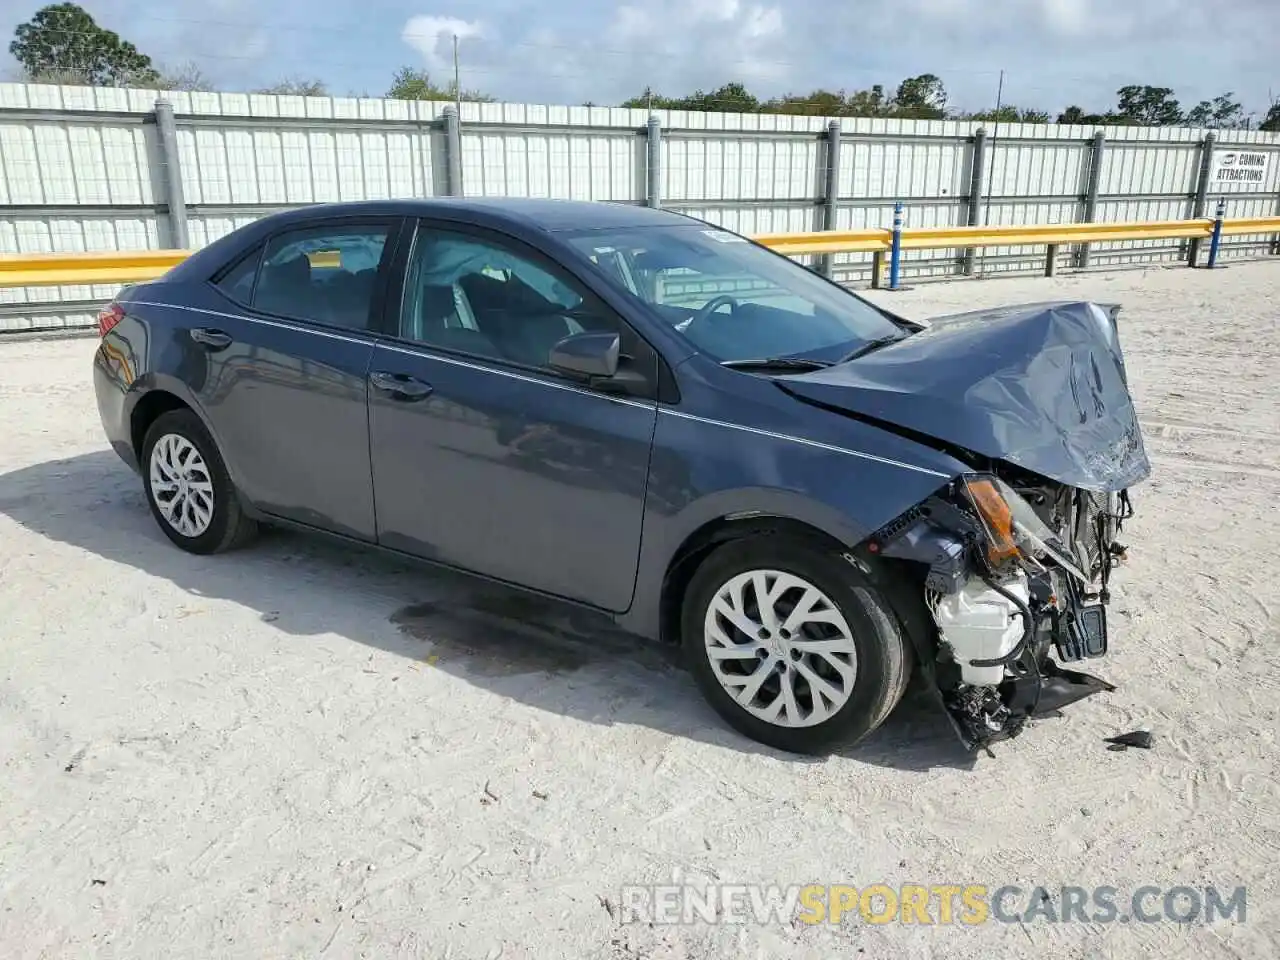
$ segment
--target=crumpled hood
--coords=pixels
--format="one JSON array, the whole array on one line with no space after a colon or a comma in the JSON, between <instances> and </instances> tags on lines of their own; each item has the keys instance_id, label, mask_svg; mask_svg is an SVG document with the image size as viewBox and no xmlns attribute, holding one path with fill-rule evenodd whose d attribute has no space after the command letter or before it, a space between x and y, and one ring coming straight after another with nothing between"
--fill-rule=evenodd
<instances>
[{"instance_id":1,"label":"crumpled hood","mask_svg":"<svg viewBox=\"0 0 1280 960\"><path fill-rule=\"evenodd\" d=\"M852 361L814 372L776 378L777 384L798 397L880 421L996 459L1004 460L1064 484L1096 491L1120 491L1146 478L1151 471L1127 381L1116 321L1119 308L1083 302L1021 305L931 319L925 330Z\"/></svg>"}]
</instances>

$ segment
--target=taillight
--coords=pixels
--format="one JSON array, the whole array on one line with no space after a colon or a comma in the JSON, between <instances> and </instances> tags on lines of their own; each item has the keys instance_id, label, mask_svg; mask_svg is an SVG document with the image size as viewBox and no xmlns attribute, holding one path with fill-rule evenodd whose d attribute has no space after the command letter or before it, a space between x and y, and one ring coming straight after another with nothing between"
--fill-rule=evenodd
<instances>
[{"instance_id":1,"label":"taillight","mask_svg":"<svg viewBox=\"0 0 1280 960\"><path fill-rule=\"evenodd\" d=\"M125 317L125 311L118 303L113 302L100 311L98 318L98 326L100 337L104 337L112 329Z\"/></svg>"}]
</instances>

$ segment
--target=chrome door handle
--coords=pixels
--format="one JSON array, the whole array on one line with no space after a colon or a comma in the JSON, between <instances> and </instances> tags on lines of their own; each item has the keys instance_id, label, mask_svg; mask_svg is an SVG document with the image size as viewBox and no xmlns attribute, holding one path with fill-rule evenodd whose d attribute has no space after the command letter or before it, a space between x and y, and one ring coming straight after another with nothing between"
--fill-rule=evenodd
<instances>
[{"instance_id":1,"label":"chrome door handle","mask_svg":"<svg viewBox=\"0 0 1280 960\"><path fill-rule=\"evenodd\" d=\"M431 385L425 382L403 374L394 374L386 372L373 372L369 378L371 385L378 390L406 400L420 400L430 395L434 389Z\"/></svg>"},{"instance_id":2,"label":"chrome door handle","mask_svg":"<svg viewBox=\"0 0 1280 960\"><path fill-rule=\"evenodd\" d=\"M190 337L198 343L213 350L220 350L229 346L234 341L231 336L220 330L209 328L197 328L190 330Z\"/></svg>"}]
</instances>

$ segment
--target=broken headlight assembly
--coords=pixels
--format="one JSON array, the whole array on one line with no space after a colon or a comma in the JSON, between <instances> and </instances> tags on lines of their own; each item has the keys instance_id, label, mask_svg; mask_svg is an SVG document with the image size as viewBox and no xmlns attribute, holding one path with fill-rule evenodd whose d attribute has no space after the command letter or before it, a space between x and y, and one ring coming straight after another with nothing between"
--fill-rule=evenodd
<instances>
[{"instance_id":1,"label":"broken headlight assembly","mask_svg":"<svg viewBox=\"0 0 1280 960\"><path fill-rule=\"evenodd\" d=\"M870 551L886 557L913 560L925 567L922 599L937 629L937 644L928 666L956 728L970 747L1017 735L1025 721L1110 687L1098 679L1063 669L1048 654L1052 647L1062 663L1102 655L1107 648L1105 612L1069 548L1032 503L994 473L968 473L881 531L869 544Z\"/></svg>"},{"instance_id":2,"label":"broken headlight assembly","mask_svg":"<svg viewBox=\"0 0 1280 960\"><path fill-rule=\"evenodd\" d=\"M1057 542L1057 538L1031 505L998 477L986 474L966 475L962 480L963 490L975 513L986 539L984 558L993 572L998 572L1011 562L1020 560L1035 570L1043 570L1047 561L1051 560L1064 570L1086 584L1089 579L1075 564Z\"/></svg>"}]
</instances>

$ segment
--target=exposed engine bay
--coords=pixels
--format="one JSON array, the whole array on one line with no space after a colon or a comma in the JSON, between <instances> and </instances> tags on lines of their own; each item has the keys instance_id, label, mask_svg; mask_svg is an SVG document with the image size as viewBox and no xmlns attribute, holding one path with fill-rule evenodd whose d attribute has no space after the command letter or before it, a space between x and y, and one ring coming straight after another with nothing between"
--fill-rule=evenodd
<instances>
[{"instance_id":1,"label":"exposed engine bay","mask_svg":"<svg viewBox=\"0 0 1280 960\"><path fill-rule=\"evenodd\" d=\"M1103 680L1062 666L1106 655L1109 643L1106 611L1113 568L1125 559L1126 549L1117 539L1133 508L1127 491L1095 492L1068 486L1002 464L992 472L965 475L876 534L868 543L870 553L914 561L927 568L923 584L924 601L937 631L935 656L926 664L959 735L969 748L978 749L1018 734L1030 718L1047 715L1095 693L1115 689Z\"/></svg>"}]
</instances>

